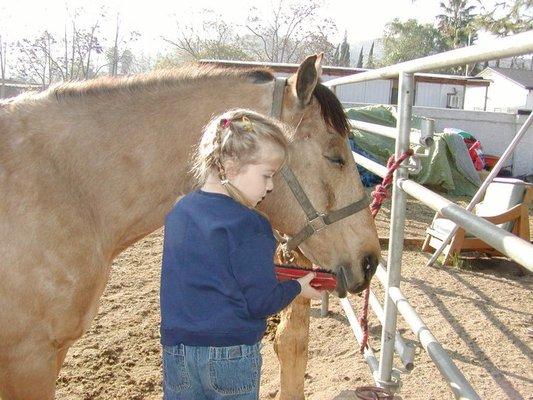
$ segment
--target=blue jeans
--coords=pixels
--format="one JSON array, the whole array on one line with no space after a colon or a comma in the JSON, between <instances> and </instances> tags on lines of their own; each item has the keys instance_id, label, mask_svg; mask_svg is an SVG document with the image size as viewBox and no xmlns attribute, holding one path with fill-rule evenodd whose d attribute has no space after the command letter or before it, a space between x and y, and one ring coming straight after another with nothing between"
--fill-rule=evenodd
<instances>
[{"instance_id":1,"label":"blue jeans","mask_svg":"<svg viewBox=\"0 0 533 400\"><path fill-rule=\"evenodd\" d=\"M253 345L242 345L223 347L204 347L179 345L175 346L163 346L163 400L217 400L221 399L244 400L258 400L262 360L260 352L260 342Z\"/></svg>"}]
</instances>

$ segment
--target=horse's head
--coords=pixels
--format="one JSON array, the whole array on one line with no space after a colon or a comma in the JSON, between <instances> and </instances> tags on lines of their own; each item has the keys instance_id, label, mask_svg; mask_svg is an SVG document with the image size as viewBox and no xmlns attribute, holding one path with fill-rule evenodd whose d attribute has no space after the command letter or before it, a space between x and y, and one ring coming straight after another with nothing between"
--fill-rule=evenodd
<instances>
[{"instance_id":1,"label":"horse's head","mask_svg":"<svg viewBox=\"0 0 533 400\"><path fill-rule=\"evenodd\" d=\"M298 236L304 241L295 240L292 244L297 245L305 256L318 266L336 272L338 284L336 290L342 298L348 291L354 293L362 291L368 284L377 266L380 249L376 229L366 201L366 195L347 141L348 125L341 104L330 90L319 83L322 55L307 58L300 66L296 74L290 77L284 90L281 119L296 129L290 148L289 168L276 176L274 191L258 206L269 215L274 228L291 237ZM299 201L290 186L302 188L312 207L305 207L305 199ZM325 215L326 226L321 217L309 224L313 209ZM307 226L307 234L300 231Z\"/></svg>"}]
</instances>

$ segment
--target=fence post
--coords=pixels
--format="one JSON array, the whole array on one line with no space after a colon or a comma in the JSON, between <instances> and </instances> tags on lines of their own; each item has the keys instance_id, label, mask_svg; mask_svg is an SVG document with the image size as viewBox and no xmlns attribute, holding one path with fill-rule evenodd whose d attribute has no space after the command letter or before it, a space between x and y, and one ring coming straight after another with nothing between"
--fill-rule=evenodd
<instances>
[{"instance_id":1,"label":"fence post","mask_svg":"<svg viewBox=\"0 0 533 400\"><path fill-rule=\"evenodd\" d=\"M387 265L387 284L384 305L385 319L382 327L380 360L377 383L382 387L393 389L398 385L391 379L397 318L397 310L394 302L390 297L388 291L390 287L399 287L401 275L401 259L403 251L404 228L406 207L406 195L396 184L398 179L408 177L407 169L403 165L394 174L393 182L390 235ZM414 89L414 75L410 73L401 73L399 77L399 105L397 126L398 132L395 149L396 158L400 157L409 147L409 142L411 127L411 119Z\"/></svg>"}]
</instances>

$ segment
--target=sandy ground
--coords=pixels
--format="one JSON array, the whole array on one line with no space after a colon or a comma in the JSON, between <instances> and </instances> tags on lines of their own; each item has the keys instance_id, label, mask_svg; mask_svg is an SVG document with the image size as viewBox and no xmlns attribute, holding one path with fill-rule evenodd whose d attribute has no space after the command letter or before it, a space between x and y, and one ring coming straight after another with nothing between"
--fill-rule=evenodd
<instances>
[{"instance_id":1,"label":"sandy ground","mask_svg":"<svg viewBox=\"0 0 533 400\"><path fill-rule=\"evenodd\" d=\"M482 399L533 399L532 340L532 274L525 274L512 262L502 259L468 259L462 268L424 268L427 257L412 247L404 252L402 290L459 368L469 380ZM71 349L58 379L57 399L161 399L161 358L159 340L159 309L158 298L162 237L161 231L157 231L124 252L114 262L111 278L101 302L100 310L91 328ZM354 391L357 387L373 383L368 367L358 353L352 331L337 300L332 298L330 302L330 314L326 319L319 316L320 302L312 301L308 368L306 376L306 396L309 400L330 399L355 399ZM403 384L398 399L429 400L453 399L451 391L423 349L418 346L414 371L407 373L402 371L400 362L395 360ZM269 336L264 339L261 399L274 398L279 384L278 364ZM409 200L406 237L423 237L425 229L434 212L413 200ZM380 236L388 236L389 203L385 203L377 221ZM370 318L371 346L379 353L380 326L373 314ZM399 328L409 342L415 338L400 317ZM360 310L361 298L349 295L355 310ZM380 289L376 278L372 286L380 294ZM458 199L464 205L465 199Z\"/></svg>"}]
</instances>

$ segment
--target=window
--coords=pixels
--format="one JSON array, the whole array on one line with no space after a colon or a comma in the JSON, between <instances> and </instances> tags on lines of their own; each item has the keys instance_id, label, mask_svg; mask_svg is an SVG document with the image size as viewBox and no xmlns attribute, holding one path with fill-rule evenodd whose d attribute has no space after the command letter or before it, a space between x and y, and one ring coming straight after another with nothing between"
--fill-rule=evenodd
<instances>
[{"instance_id":1,"label":"window","mask_svg":"<svg viewBox=\"0 0 533 400\"><path fill-rule=\"evenodd\" d=\"M457 94L453 94L449 93L447 95L446 109L447 108L457 109L460 108L459 103L459 97Z\"/></svg>"}]
</instances>

